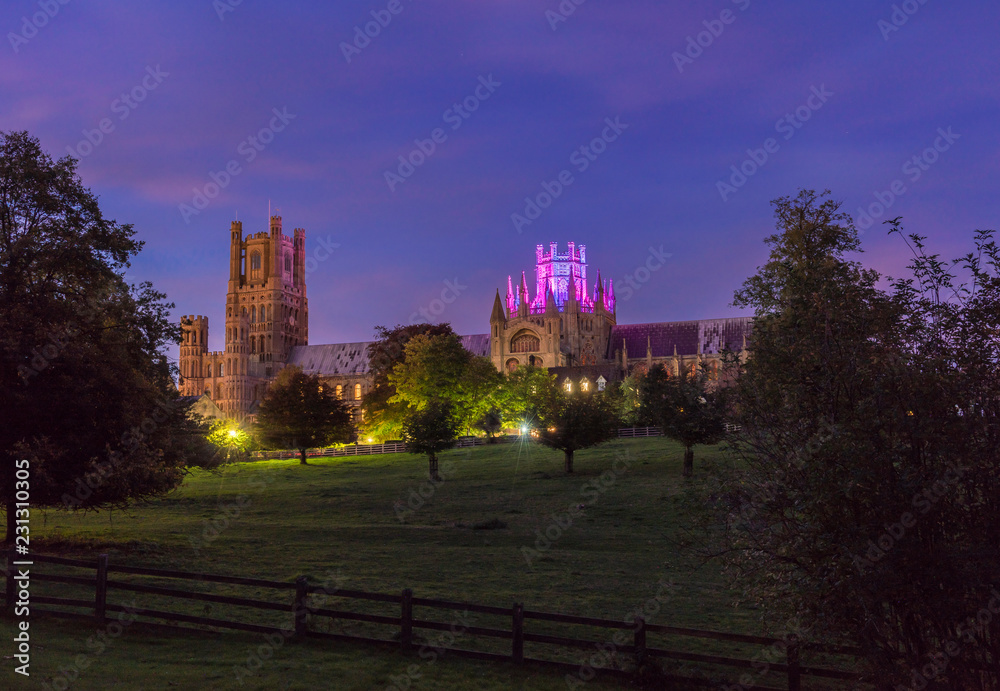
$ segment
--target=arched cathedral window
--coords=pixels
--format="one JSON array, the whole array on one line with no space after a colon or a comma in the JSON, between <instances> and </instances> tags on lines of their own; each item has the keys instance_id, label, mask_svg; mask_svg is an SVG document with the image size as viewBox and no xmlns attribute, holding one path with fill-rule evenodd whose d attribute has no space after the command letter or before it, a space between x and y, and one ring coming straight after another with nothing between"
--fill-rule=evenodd
<instances>
[{"instance_id":1,"label":"arched cathedral window","mask_svg":"<svg viewBox=\"0 0 1000 691\"><path fill-rule=\"evenodd\" d=\"M540 341L538 337L530 333L525 333L517 336L511 341L511 352L515 353L534 352L540 350Z\"/></svg>"}]
</instances>

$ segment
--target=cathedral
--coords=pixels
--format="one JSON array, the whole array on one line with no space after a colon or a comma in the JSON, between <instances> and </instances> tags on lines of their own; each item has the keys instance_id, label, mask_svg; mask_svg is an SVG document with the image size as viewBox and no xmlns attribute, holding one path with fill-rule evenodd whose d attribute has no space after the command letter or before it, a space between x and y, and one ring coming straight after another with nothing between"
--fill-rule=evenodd
<instances>
[{"instance_id":1,"label":"cathedral","mask_svg":"<svg viewBox=\"0 0 1000 691\"><path fill-rule=\"evenodd\" d=\"M474 355L489 358L499 371L511 371L522 366L544 367L556 375L560 385L568 391L603 390L606 385L661 362L676 375L682 370L693 371L704 362L712 378L718 378L723 351L745 352L751 317L642 324L618 324L613 282L597 275L591 287L587 274L586 246L570 242L566 252L560 254L557 243L536 246L533 295L524 272L516 288L509 276L504 300L497 291L489 321L490 333L461 336L463 344ZM225 317L225 350L208 352L208 317L182 316L179 389L183 396L208 396L227 416L237 419L252 418L267 387L283 367L292 364L320 377L353 409L356 422L362 422L360 403L371 386L366 342L308 345L308 306L305 281L305 231L297 227L291 237L283 234L281 216L270 216L269 231L244 236L241 222L231 223L230 268Z\"/></svg>"}]
</instances>

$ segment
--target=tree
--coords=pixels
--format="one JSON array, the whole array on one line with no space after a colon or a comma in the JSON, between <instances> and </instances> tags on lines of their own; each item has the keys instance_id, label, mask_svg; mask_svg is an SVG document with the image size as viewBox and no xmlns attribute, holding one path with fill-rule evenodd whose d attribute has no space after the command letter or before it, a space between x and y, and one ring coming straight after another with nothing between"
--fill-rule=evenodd
<instances>
[{"instance_id":1,"label":"tree","mask_svg":"<svg viewBox=\"0 0 1000 691\"><path fill-rule=\"evenodd\" d=\"M925 252L922 236L911 235L912 277L880 286L880 276L846 255L861 251L857 230L835 201L807 190L774 202L778 233L769 237L770 259L736 294L736 304L756 310L749 360L740 366L735 390L741 427L733 445L736 461L723 468L700 502L721 509L722 544L716 547L733 568L739 583L775 617L790 613L801 618L802 629L862 648L877 688L990 689L1000 686L994 662L1000 654L1000 618L981 616L1000 607L997 590L1000 550L994 537L1000 529L1000 278L1000 254L990 232L978 232L975 251L951 264Z\"/></svg>"},{"instance_id":2,"label":"tree","mask_svg":"<svg viewBox=\"0 0 1000 691\"><path fill-rule=\"evenodd\" d=\"M725 430L725 410L722 390L712 390L705 369L690 373L682 368L678 376L671 376L662 363L655 365L640 381L641 417L648 419L661 428L664 435L681 443L684 447L683 476L690 477L693 473L693 445L698 444L715 444L723 438Z\"/></svg>"},{"instance_id":3,"label":"tree","mask_svg":"<svg viewBox=\"0 0 1000 691\"><path fill-rule=\"evenodd\" d=\"M499 408L505 427L519 429L534 428L542 417L543 411L555 409L560 401L558 388L555 382L555 376L548 373L546 369L532 366L522 366L507 374L502 383L499 395Z\"/></svg>"},{"instance_id":4,"label":"tree","mask_svg":"<svg viewBox=\"0 0 1000 691\"><path fill-rule=\"evenodd\" d=\"M538 438L542 444L564 452L564 468L566 473L572 473L574 452L600 444L617 436L618 419L609 399L601 393L588 393L580 392L569 394L557 389L557 393L543 412L541 419L537 422Z\"/></svg>"},{"instance_id":5,"label":"tree","mask_svg":"<svg viewBox=\"0 0 1000 691\"><path fill-rule=\"evenodd\" d=\"M504 378L489 359L471 355L460 378L458 395L455 403L460 412L459 419L461 428L470 434L473 428L486 430L488 436L497 433L500 428L499 412L498 408L501 397ZM482 423L495 421L495 426L490 429L485 428Z\"/></svg>"},{"instance_id":6,"label":"tree","mask_svg":"<svg viewBox=\"0 0 1000 691\"><path fill-rule=\"evenodd\" d=\"M405 347L403 360L395 365L387 380L395 388L396 394L389 402L401 402L412 408L421 409L431 400L446 399L455 404L462 396L462 380L472 356L463 346L459 337L453 334L434 335L418 334L410 339Z\"/></svg>"},{"instance_id":7,"label":"tree","mask_svg":"<svg viewBox=\"0 0 1000 691\"><path fill-rule=\"evenodd\" d=\"M490 408L475 424L476 428L482 431L486 434L488 443L492 444L497 442L495 436L502 430L502 418L499 410L495 408Z\"/></svg>"},{"instance_id":8,"label":"tree","mask_svg":"<svg viewBox=\"0 0 1000 691\"><path fill-rule=\"evenodd\" d=\"M432 400L444 399L450 402L460 428L470 432L473 427L494 405L503 379L489 360L472 355L462 344L460 337L453 334L428 335L419 333L407 342L403 362L397 363L388 379L396 392L390 403L404 402L409 408L420 409Z\"/></svg>"},{"instance_id":9,"label":"tree","mask_svg":"<svg viewBox=\"0 0 1000 691\"><path fill-rule=\"evenodd\" d=\"M401 434L402 427L407 411L407 405L401 401L389 402L396 394L395 388L388 379L395 366L404 361L406 344L417 334L435 335L454 334L449 324L432 324L425 323L404 326L398 325L392 329L381 326L375 327L376 339L368 345L369 371L372 378L372 387L365 396L362 404L365 434L380 439L398 438Z\"/></svg>"},{"instance_id":10,"label":"tree","mask_svg":"<svg viewBox=\"0 0 1000 691\"><path fill-rule=\"evenodd\" d=\"M263 444L283 448L293 448L299 451L301 465L307 465L306 450L336 443L345 443L350 439L353 431L350 413L344 403L315 375L307 375L299 367L289 366L282 369L275 381L262 398L257 415L257 422L260 439Z\"/></svg>"},{"instance_id":11,"label":"tree","mask_svg":"<svg viewBox=\"0 0 1000 691\"><path fill-rule=\"evenodd\" d=\"M164 347L180 341L180 329L169 320L171 305L148 283L129 285L122 275L142 247L131 226L105 218L96 199L76 175L76 161L68 156L54 162L27 132L0 132L0 419L0 499L6 508L6 541L14 541L17 493L29 482L31 507L98 509L118 507L168 491L180 484L187 466L218 463L201 427L187 416L189 406L180 400Z\"/></svg>"},{"instance_id":12,"label":"tree","mask_svg":"<svg viewBox=\"0 0 1000 691\"><path fill-rule=\"evenodd\" d=\"M437 454L453 446L458 432L458 423L454 415L454 408L450 401L443 399L432 399L420 408L410 408L403 427L403 437L409 453L418 454L426 453L429 461L429 476L432 481L440 481Z\"/></svg>"}]
</instances>

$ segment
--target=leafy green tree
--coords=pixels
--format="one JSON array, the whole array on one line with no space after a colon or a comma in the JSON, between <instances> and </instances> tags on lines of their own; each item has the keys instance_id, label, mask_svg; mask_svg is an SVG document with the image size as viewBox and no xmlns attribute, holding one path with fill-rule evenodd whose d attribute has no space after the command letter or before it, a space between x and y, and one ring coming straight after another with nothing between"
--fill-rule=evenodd
<instances>
[{"instance_id":1,"label":"leafy green tree","mask_svg":"<svg viewBox=\"0 0 1000 691\"><path fill-rule=\"evenodd\" d=\"M619 382L609 384L605 390L623 426L627 427L648 426L657 424L644 418L640 397L640 388L644 379L644 373L638 370L633 372Z\"/></svg>"},{"instance_id":2,"label":"leafy green tree","mask_svg":"<svg viewBox=\"0 0 1000 691\"><path fill-rule=\"evenodd\" d=\"M403 439L407 445L408 452L415 454L427 453L429 464L429 476L432 481L440 481L437 454L453 446L459 429L459 424L454 414L453 404L445 399L432 399L419 408L415 407L410 408L403 427Z\"/></svg>"},{"instance_id":3,"label":"leafy green tree","mask_svg":"<svg viewBox=\"0 0 1000 691\"><path fill-rule=\"evenodd\" d=\"M503 378L489 360L474 356L463 346L460 337L453 334L430 335L420 334L410 339L405 348L405 356L388 377L397 394L389 402L403 402L410 408L420 409L432 400L445 399L450 401L460 428L470 432L474 426L496 402Z\"/></svg>"},{"instance_id":4,"label":"leafy green tree","mask_svg":"<svg viewBox=\"0 0 1000 691\"><path fill-rule=\"evenodd\" d=\"M466 364L459 383L459 391L455 403L460 412L459 419L461 427L469 433L474 429L483 429L489 436L499 431L500 427L498 407L502 396L503 375L499 372L489 359L483 357L471 356ZM481 423L493 421L494 416L498 419L494 430L490 431L483 427Z\"/></svg>"},{"instance_id":5,"label":"leafy green tree","mask_svg":"<svg viewBox=\"0 0 1000 691\"><path fill-rule=\"evenodd\" d=\"M397 392L392 402L402 402L412 408L421 409L431 400L445 399L455 403L461 399L463 378L472 356L463 346L459 337L455 334L432 336L418 334L406 343L404 360L397 364L387 379Z\"/></svg>"},{"instance_id":6,"label":"leafy green tree","mask_svg":"<svg viewBox=\"0 0 1000 691\"><path fill-rule=\"evenodd\" d=\"M416 335L446 335L454 333L449 324L430 324L424 323L404 326L398 325L392 329L381 326L376 327L376 338L368 347L369 371L372 378L372 387L365 396L362 405L365 435L380 439L400 438L408 404L395 398L396 389L388 380L396 365L404 361L406 344Z\"/></svg>"},{"instance_id":7,"label":"leafy green tree","mask_svg":"<svg viewBox=\"0 0 1000 691\"><path fill-rule=\"evenodd\" d=\"M306 451L310 448L316 448L349 441L353 433L350 413L346 406L317 376L305 374L299 367L291 366L282 369L275 381L264 395L257 413L258 435L265 446L296 449L299 453L301 465L307 464Z\"/></svg>"},{"instance_id":8,"label":"leafy green tree","mask_svg":"<svg viewBox=\"0 0 1000 691\"><path fill-rule=\"evenodd\" d=\"M92 509L127 506L132 501L158 495L179 485L188 466L214 464L218 459L204 437L204 429L187 416L189 406L180 400L164 347L180 341L180 330L168 316L172 306L148 283L130 286L122 276L142 246L131 226L105 218L94 195L83 186L71 157L54 161L27 132L0 132L0 420L0 500L6 508L6 540L14 541L17 486L28 475L31 506Z\"/></svg>"},{"instance_id":9,"label":"leafy green tree","mask_svg":"<svg viewBox=\"0 0 1000 691\"><path fill-rule=\"evenodd\" d=\"M1000 382L996 367L1000 348L1000 254L990 232L977 233L976 250L952 264L926 252L923 237L908 236L914 255L912 277L880 284L881 277L850 257L862 249L853 222L828 195L807 191L774 202L778 233L767 238L771 258L736 294L736 304L756 310L749 358L741 365L735 388L741 428L733 446L737 461L724 467L700 503L722 508L723 543L714 549L727 560L741 586L774 617L798 616L803 630L859 646L867 659L870 681L880 688L991 689L1000 687L997 671L982 662L1000 659L1000 617L975 619L987 607L1000 607L997 595L1000 521Z\"/></svg>"},{"instance_id":10,"label":"leafy green tree","mask_svg":"<svg viewBox=\"0 0 1000 691\"><path fill-rule=\"evenodd\" d=\"M564 452L564 468L566 473L573 473L573 459L575 451L591 447L617 437L618 418L609 398L600 393L588 393L582 392L566 393L559 389L548 403L536 425L539 441L545 445Z\"/></svg>"},{"instance_id":11,"label":"leafy green tree","mask_svg":"<svg viewBox=\"0 0 1000 691\"><path fill-rule=\"evenodd\" d=\"M559 391L555 381L555 375L551 375L543 367L523 366L507 374L502 382L499 397L499 407L504 427L520 429L533 428L542 417L543 411L552 409L557 406L559 400Z\"/></svg>"},{"instance_id":12,"label":"leafy green tree","mask_svg":"<svg viewBox=\"0 0 1000 691\"><path fill-rule=\"evenodd\" d=\"M664 435L679 442L684 446L683 475L688 478L693 474L694 444L717 444L723 438L725 430L725 414L724 391L711 388L706 371L702 368L692 374L681 368L679 376L674 376L659 362L642 379L640 385L640 417L648 420L661 427Z\"/></svg>"}]
</instances>

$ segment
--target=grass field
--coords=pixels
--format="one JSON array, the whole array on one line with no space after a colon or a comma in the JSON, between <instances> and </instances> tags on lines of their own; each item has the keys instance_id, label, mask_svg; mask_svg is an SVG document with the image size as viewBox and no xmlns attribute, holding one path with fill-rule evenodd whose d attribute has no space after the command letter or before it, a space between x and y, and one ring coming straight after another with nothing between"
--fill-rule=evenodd
<instances>
[{"instance_id":1,"label":"grass field","mask_svg":"<svg viewBox=\"0 0 1000 691\"><path fill-rule=\"evenodd\" d=\"M435 597L508 607L516 600L531 609L621 620L658 594L670 593L649 621L701 629L754 632L754 612L732 607L733 597L713 570L695 570L669 546L684 518L672 498L681 489L681 447L664 439L625 440L577 453L573 476L561 472L561 454L532 443L456 449L441 455L443 482L429 485L425 457L402 455L313 459L307 467L292 461L265 461L231 466L221 473L194 472L178 490L127 513L75 514L53 511L32 516L32 546L35 551L87 557L105 551L115 563L289 581L302 574L320 583L336 574L340 588L394 593L411 587L416 597ZM71 686L82 689L108 688L110 679L127 688L387 688L395 675L420 659L361 645L306 643L284 648L240 685L232 671L262 639L255 634L156 635L136 625L94 660ZM413 689L567 688L561 674L449 659L422 666ZM86 647L93 626L47 620L37 624L32 682L52 677ZM700 447L695 461L709 457L716 449ZM579 515L566 526L567 510L573 505ZM5 640L12 627L8 619L0 626ZM538 537L547 531L554 539L548 547ZM618 688L597 680L587 688ZM209 616L222 616L225 606L218 606ZM13 676L6 664L1 678Z\"/></svg>"}]
</instances>

